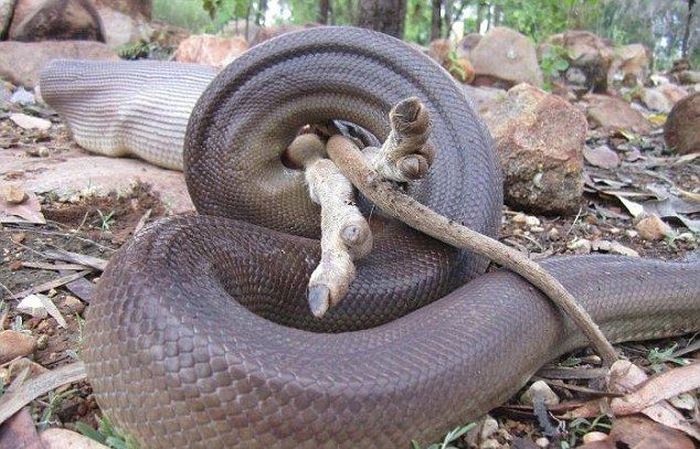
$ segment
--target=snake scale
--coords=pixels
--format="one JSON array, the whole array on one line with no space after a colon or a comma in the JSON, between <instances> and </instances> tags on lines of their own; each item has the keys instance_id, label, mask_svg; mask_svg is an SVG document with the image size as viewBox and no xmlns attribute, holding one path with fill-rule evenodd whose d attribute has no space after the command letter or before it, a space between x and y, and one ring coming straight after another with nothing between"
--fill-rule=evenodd
<instances>
[{"instance_id":1,"label":"snake scale","mask_svg":"<svg viewBox=\"0 0 700 449\"><path fill-rule=\"evenodd\" d=\"M587 342L544 296L515 274L504 270L484 274L487 260L448 247L387 218L364 202L376 240L373 252L361 262L348 296L321 320L312 318L306 305L306 283L319 258L319 209L309 201L301 172L283 166L280 156L302 125L336 119L356 123L383 140L389 132L387 113L393 104L411 95L422 99L433 119L432 143L439 153L426 179L411 184L409 192L426 205L485 234L495 235L501 219L502 184L490 136L452 79L426 56L389 36L353 28L318 28L282 36L250 49L219 74L194 66L149 62L123 63L54 62L41 76L42 96L67 119L78 142L93 150L117 155L131 152L158 164L176 168L183 162L188 188L200 215L169 218L147 227L114 256L102 278L88 312L83 356L99 404L115 423L148 449L169 448L408 448L411 438L425 443L497 406L511 396L546 362ZM700 265L602 256L552 258L542 263L582 303L612 341L657 338L700 330ZM184 141L184 163L178 150Z\"/></svg>"}]
</instances>

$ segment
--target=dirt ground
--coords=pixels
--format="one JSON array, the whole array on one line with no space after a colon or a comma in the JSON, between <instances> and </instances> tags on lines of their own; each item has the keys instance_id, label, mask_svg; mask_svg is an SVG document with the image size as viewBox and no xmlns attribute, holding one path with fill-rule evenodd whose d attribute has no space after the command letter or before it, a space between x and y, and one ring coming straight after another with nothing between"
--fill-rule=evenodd
<instances>
[{"instance_id":1,"label":"dirt ground","mask_svg":"<svg viewBox=\"0 0 700 449\"><path fill-rule=\"evenodd\" d=\"M77 271L58 269L67 263L46 255L58 249L106 260L143 225L169 214L173 211L147 183L135 183L130 190L104 196L87 193L72 196L43 193L38 197L45 224L7 223L0 225L0 281L3 300L1 329L25 329L40 342L32 360L49 370L71 362L79 355L84 311L89 305L91 291L100 274L95 268L79 280L44 291L59 308L67 322L67 328L61 328L55 318L34 318L16 311L16 305L28 289ZM620 136L590 136L589 147L605 143L620 153L623 159L621 167L608 170L587 165L587 190L578 215L562 217L534 217L505 208L500 240L538 259L558 255L610 250L613 241L622 246L622 251L633 250L641 256L672 260L691 256L698 248L698 234L690 231L677 219L669 218L674 233L655 242L640 237L633 218L623 203L610 190L647 194L628 197L640 202L656 198L648 189L648 185L661 186L678 199L677 191L697 194L700 187L700 159L682 159L667 152L658 132L651 137L633 141ZM47 165L77 150L57 117L41 108L35 115L47 117L54 123L49 131L24 130L11 123L7 113L0 112L0 153L14 151L22 158L44 160ZM87 382L80 382L33 402L32 413L39 427L62 426L70 428L79 420L95 427L99 411ZM601 379L588 375L599 366L599 360L588 351L581 351L547 367L537 376L554 380L554 391L565 401L578 401L594 396L580 388L602 389ZM663 371L700 356L696 334L674 339L620 345L625 355L650 372ZM521 407L516 396L510 404L493 411L501 427L495 438L501 444L530 449L544 433L531 407ZM558 437L549 436L552 448L580 445L582 435L589 430L609 430L610 420L568 421L567 430ZM14 182L21 187L23 178L33 174L0 167L0 179L5 183ZM8 384L13 374L10 364L0 367L0 383ZM573 378L560 379L563 367L574 369ZM698 412L696 408L685 412L691 418ZM696 213L682 215L686 219L698 218ZM457 443L466 448L466 441Z\"/></svg>"}]
</instances>

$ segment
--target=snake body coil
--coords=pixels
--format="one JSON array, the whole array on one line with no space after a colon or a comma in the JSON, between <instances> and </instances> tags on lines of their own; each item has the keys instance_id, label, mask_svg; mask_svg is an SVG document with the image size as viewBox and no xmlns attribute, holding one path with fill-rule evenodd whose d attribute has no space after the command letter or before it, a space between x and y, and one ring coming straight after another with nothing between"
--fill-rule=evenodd
<instances>
[{"instance_id":1,"label":"snake body coil","mask_svg":"<svg viewBox=\"0 0 700 449\"><path fill-rule=\"evenodd\" d=\"M106 269L88 313L84 358L100 407L147 448L406 448L411 438L426 442L504 402L545 362L586 342L577 331L534 287L508 271L483 274L487 261L437 242L373 212L374 250L360 265L348 296L322 320L312 319L304 299L307 279L319 260L318 209L308 199L301 172L284 167L279 158L301 125L338 118L359 124L383 140L390 129L386 117L391 106L407 96L418 96L434 119L431 142L439 152L427 178L411 187L411 194L428 206L483 233L494 236L500 223L501 181L489 134L469 107L459 87L427 57L388 36L352 28L319 28L283 36L251 49L216 77L195 105L185 138L184 167L189 190L200 216L172 218L147 228L119 251ZM700 330L700 264L680 264L612 257L576 257L551 259L542 264L578 298L612 341L653 338ZM124 88L122 76L109 77L109 70L133 75L148 69L148 63L111 69L107 65L77 77L75 63L55 63L42 77L43 97L63 114L76 132L95 132L101 124L76 111L84 100L66 95L72 88L95 93L106 111L110 96ZM118 126L115 134L104 134L102 147L115 146L117 138L163 140L180 138L173 121L159 115L173 96L191 98L183 81L200 68L170 66L175 76L159 85L171 95L140 94L153 108L131 109L141 131L129 135L133 121ZM95 118L102 112L92 103Z\"/></svg>"}]
</instances>

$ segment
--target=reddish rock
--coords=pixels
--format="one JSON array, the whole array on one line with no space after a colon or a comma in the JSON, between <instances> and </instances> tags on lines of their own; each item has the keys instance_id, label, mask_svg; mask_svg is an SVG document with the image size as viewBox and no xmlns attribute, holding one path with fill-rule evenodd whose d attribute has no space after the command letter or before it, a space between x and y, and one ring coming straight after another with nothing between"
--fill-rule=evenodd
<instances>
[{"instance_id":1,"label":"reddish rock","mask_svg":"<svg viewBox=\"0 0 700 449\"><path fill-rule=\"evenodd\" d=\"M458 56L449 40L445 39L437 39L430 43L427 53L430 56L451 74L454 78L463 83L469 83L473 81L475 76L475 70L467 58Z\"/></svg>"},{"instance_id":2,"label":"reddish rock","mask_svg":"<svg viewBox=\"0 0 700 449\"><path fill-rule=\"evenodd\" d=\"M675 84L669 83L664 83L655 88L657 90L666 96L673 106L679 101L688 96L689 94L688 90L681 86Z\"/></svg>"},{"instance_id":3,"label":"reddish rock","mask_svg":"<svg viewBox=\"0 0 700 449\"><path fill-rule=\"evenodd\" d=\"M641 134L648 134L651 130L651 125L642 114L634 109L625 101L619 98L597 94L589 94L583 98L588 104L586 112L589 122L592 128L598 128L609 131L625 130L635 132Z\"/></svg>"},{"instance_id":4,"label":"reddish rock","mask_svg":"<svg viewBox=\"0 0 700 449\"><path fill-rule=\"evenodd\" d=\"M148 21L150 21L152 17L152 0L92 0L98 8L109 8L129 16L136 19L141 17Z\"/></svg>"},{"instance_id":5,"label":"reddish rock","mask_svg":"<svg viewBox=\"0 0 700 449\"><path fill-rule=\"evenodd\" d=\"M0 0L0 40L2 40L6 37L13 15L14 8L16 0Z\"/></svg>"},{"instance_id":6,"label":"reddish rock","mask_svg":"<svg viewBox=\"0 0 700 449\"><path fill-rule=\"evenodd\" d=\"M668 116L667 120L664 127L664 137L668 147L674 149L679 154L687 154L695 152L700 152L700 92L696 92L680 101L675 105Z\"/></svg>"},{"instance_id":7,"label":"reddish rock","mask_svg":"<svg viewBox=\"0 0 700 449\"><path fill-rule=\"evenodd\" d=\"M476 73L476 84L484 84L484 81L480 82L480 77L501 82L507 87L523 82L539 87L543 86L543 77L537 60L535 48L527 37L513 30L503 27L495 27L479 40L478 44L473 48L469 54L470 61Z\"/></svg>"},{"instance_id":8,"label":"reddish rock","mask_svg":"<svg viewBox=\"0 0 700 449\"><path fill-rule=\"evenodd\" d=\"M477 33L470 33L465 36L457 42L456 47L456 51L458 56L468 59L470 58L471 51L475 48L480 41L483 36Z\"/></svg>"},{"instance_id":9,"label":"reddish rock","mask_svg":"<svg viewBox=\"0 0 700 449\"><path fill-rule=\"evenodd\" d=\"M643 44L631 44L615 48L613 61L608 76L609 81L617 77L622 80L624 84L628 86L643 85L649 75L650 59L650 52Z\"/></svg>"},{"instance_id":10,"label":"reddish rock","mask_svg":"<svg viewBox=\"0 0 700 449\"><path fill-rule=\"evenodd\" d=\"M0 42L0 76L15 84L32 87L38 84L39 75L44 66L51 60L61 58L117 60L118 56L103 43L91 41L47 41L32 43L27 43L12 41Z\"/></svg>"},{"instance_id":11,"label":"reddish rock","mask_svg":"<svg viewBox=\"0 0 700 449\"><path fill-rule=\"evenodd\" d=\"M500 102L495 103L484 112L483 116L494 138L505 177L504 186L505 200L508 205L519 210L547 214L571 213L578 210L583 188L583 164L582 151L585 142L587 127L585 116L576 108L563 99L526 84L521 84L512 88Z\"/></svg>"},{"instance_id":12,"label":"reddish rock","mask_svg":"<svg viewBox=\"0 0 700 449\"><path fill-rule=\"evenodd\" d=\"M248 49L248 44L243 38L239 37L226 38L209 35L194 35L182 41L175 52L175 60L179 62L187 62L213 66L220 69L224 67Z\"/></svg>"},{"instance_id":13,"label":"reddish rock","mask_svg":"<svg viewBox=\"0 0 700 449\"><path fill-rule=\"evenodd\" d=\"M290 24L267 27L259 28L253 39L250 43L251 47L272 38L291 32L299 31L318 26L318 24L310 23L311 24L299 25L294 25Z\"/></svg>"},{"instance_id":14,"label":"reddish rock","mask_svg":"<svg viewBox=\"0 0 700 449\"><path fill-rule=\"evenodd\" d=\"M82 40L95 40L105 42L104 34L100 18L93 4L88 0L17 0L8 34L8 39L20 41L67 40L75 39Z\"/></svg>"},{"instance_id":15,"label":"reddish rock","mask_svg":"<svg viewBox=\"0 0 700 449\"><path fill-rule=\"evenodd\" d=\"M106 6L98 6L97 11L101 19L103 26L105 41L111 48L116 48L131 42L144 41L150 41L153 30L148 21L144 16L136 13L132 15L117 9L113 9Z\"/></svg>"},{"instance_id":16,"label":"reddish rock","mask_svg":"<svg viewBox=\"0 0 700 449\"><path fill-rule=\"evenodd\" d=\"M564 48L570 66L567 72L571 71L576 73L576 78L583 74L583 83L587 88L597 92L607 92L608 73L612 64L614 53L608 44L602 39L593 33L586 31L567 31L567 32L550 36L538 47L538 53L544 54L548 46L556 46Z\"/></svg>"}]
</instances>

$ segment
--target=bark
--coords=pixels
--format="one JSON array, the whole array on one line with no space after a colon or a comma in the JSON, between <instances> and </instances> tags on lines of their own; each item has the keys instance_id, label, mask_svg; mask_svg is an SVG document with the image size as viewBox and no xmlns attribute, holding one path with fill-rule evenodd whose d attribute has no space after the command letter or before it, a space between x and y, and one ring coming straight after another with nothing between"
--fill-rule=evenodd
<instances>
[{"instance_id":1,"label":"bark","mask_svg":"<svg viewBox=\"0 0 700 449\"><path fill-rule=\"evenodd\" d=\"M683 34L681 50L682 55L683 59L688 57L689 42L691 25L693 18L694 8L697 0L688 0L688 12Z\"/></svg>"},{"instance_id":2,"label":"bark","mask_svg":"<svg viewBox=\"0 0 700 449\"><path fill-rule=\"evenodd\" d=\"M319 8L318 12L317 21L321 24L327 25L328 24L330 8L330 0L319 0Z\"/></svg>"},{"instance_id":3,"label":"bark","mask_svg":"<svg viewBox=\"0 0 700 449\"><path fill-rule=\"evenodd\" d=\"M442 31L442 18L441 14L442 6L442 0L432 0L431 19L431 29L430 40L432 41L437 39L441 37Z\"/></svg>"},{"instance_id":4,"label":"bark","mask_svg":"<svg viewBox=\"0 0 700 449\"><path fill-rule=\"evenodd\" d=\"M258 3L258 8L257 8L255 21L256 25L260 26L264 25L265 20L265 16L267 9L267 0L259 0Z\"/></svg>"},{"instance_id":5,"label":"bark","mask_svg":"<svg viewBox=\"0 0 700 449\"><path fill-rule=\"evenodd\" d=\"M356 25L360 27L372 29L399 38L403 36L407 4L407 0L360 0L358 7L358 15Z\"/></svg>"}]
</instances>

